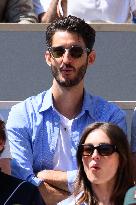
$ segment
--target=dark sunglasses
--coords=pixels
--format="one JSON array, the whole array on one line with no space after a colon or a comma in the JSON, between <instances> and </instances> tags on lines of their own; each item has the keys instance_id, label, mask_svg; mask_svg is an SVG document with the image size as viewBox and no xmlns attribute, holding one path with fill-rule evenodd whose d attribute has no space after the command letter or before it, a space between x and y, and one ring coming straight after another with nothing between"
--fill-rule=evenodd
<instances>
[{"instance_id":1,"label":"dark sunglasses","mask_svg":"<svg viewBox=\"0 0 136 205\"><path fill-rule=\"evenodd\" d=\"M50 47L48 48L50 53L52 54L54 58L58 58L62 57L64 53L68 50L69 55L73 58L80 58L84 52L90 52L90 49L86 48L81 48L83 47L76 45L71 46L70 48L66 48L62 46L54 47Z\"/></svg>"},{"instance_id":2,"label":"dark sunglasses","mask_svg":"<svg viewBox=\"0 0 136 205\"><path fill-rule=\"evenodd\" d=\"M91 144L83 144L79 146L80 151L81 149L82 155L83 156L91 156L94 152L95 148L101 156L107 156L112 155L115 151L116 153L117 149L115 145L109 144L99 144L98 146L94 146Z\"/></svg>"}]
</instances>

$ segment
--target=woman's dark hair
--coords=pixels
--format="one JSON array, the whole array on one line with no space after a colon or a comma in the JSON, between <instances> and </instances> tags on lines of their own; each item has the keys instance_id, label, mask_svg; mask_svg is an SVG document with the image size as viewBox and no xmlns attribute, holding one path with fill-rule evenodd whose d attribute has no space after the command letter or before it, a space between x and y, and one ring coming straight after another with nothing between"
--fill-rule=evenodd
<instances>
[{"instance_id":1,"label":"woman's dark hair","mask_svg":"<svg viewBox=\"0 0 136 205\"><path fill-rule=\"evenodd\" d=\"M6 140L6 135L5 126L5 122L0 119L0 142L4 142L5 144ZM4 148L0 151L0 154L2 152Z\"/></svg>"},{"instance_id":2,"label":"woman's dark hair","mask_svg":"<svg viewBox=\"0 0 136 205\"><path fill-rule=\"evenodd\" d=\"M51 47L52 43L52 39L55 32L60 31L67 31L73 33L75 33L83 38L85 44L87 49L88 48L91 51L94 45L95 39L95 31L89 24L85 23L85 21L81 19L74 16L69 15L68 17L61 18L57 19L50 24L47 28L46 33L46 43L48 47Z\"/></svg>"},{"instance_id":3,"label":"woman's dark hair","mask_svg":"<svg viewBox=\"0 0 136 205\"><path fill-rule=\"evenodd\" d=\"M123 203L124 198L125 194L128 189L129 188L134 185L133 170L132 165L131 154L129 144L127 138L127 137L121 128L120 128L116 125L110 123L100 122L95 122L97 123L90 124L84 131L81 138L77 151L77 159L78 169L79 171L74 194L77 196L81 190L80 187L82 187L83 194L79 199L76 204L80 204L86 201L90 201L89 205L94 205L98 204L97 199L95 196L95 192L94 194L91 187L91 183L88 179L84 170L82 159L82 154L80 150L80 145L83 144L88 136L88 134L97 129L101 129L109 138L112 144L115 144L117 148L119 156L119 166L117 172L117 176L114 189L113 190L111 198L111 202L114 202L115 205L122 205Z\"/></svg>"}]
</instances>

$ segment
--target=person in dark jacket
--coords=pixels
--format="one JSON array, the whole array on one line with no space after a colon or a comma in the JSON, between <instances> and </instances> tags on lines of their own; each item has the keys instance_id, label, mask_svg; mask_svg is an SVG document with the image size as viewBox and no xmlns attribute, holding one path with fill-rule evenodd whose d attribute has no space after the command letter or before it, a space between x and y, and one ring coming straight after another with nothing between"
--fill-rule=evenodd
<instances>
[{"instance_id":1,"label":"person in dark jacket","mask_svg":"<svg viewBox=\"0 0 136 205\"><path fill-rule=\"evenodd\" d=\"M4 173L0 170L0 205L11 205L15 204L22 205L42 205L44 204L37 188L37 187L30 183L14 177ZM4 121L0 120L0 154L3 152L5 143L6 142L6 138L5 125Z\"/></svg>"},{"instance_id":2,"label":"person in dark jacket","mask_svg":"<svg viewBox=\"0 0 136 205\"><path fill-rule=\"evenodd\" d=\"M1 0L0 3L0 22L3 23L36 23L37 21L37 17L35 13L34 13L32 0Z\"/></svg>"}]
</instances>

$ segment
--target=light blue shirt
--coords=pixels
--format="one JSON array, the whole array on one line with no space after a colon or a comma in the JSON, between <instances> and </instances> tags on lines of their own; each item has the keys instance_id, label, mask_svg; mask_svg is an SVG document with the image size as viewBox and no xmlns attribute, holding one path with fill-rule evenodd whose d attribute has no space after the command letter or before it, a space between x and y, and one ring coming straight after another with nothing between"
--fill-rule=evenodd
<instances>
[{"instance_id":1,"label":"light blue shirt","mask_svg":"<svg viewBox=\"0 0 136 205\"><path fill-rule=\"evenodd\" d=\"M45 169L53 169L53 162L56 146L60 131L60 118L56 111L53 109L52 92L50 88L49 90L41 93L36 96L33 96L12 107L8 117L7 126L8 135L11 149L11 153L13 158L12 163L12 174L17 177L27 180L32 183L38 186L42 181L36 177L35 173ZM79 140L82 132L87 125L96 121L100 121L111 122L120 126L126 133L126 124L125 113L118 107L114 104L106 101L100 97L93 96L85 92L84 97L82 109L80 113L73 121L71 131L72 129L71 142L71 150L72 154L71 159L73 166L75 170L77 169L76 158L76 151ZM68 181L69 189L71 184L74 180L76 171L70 171L69 169L67 173L68 177Z\"/></svg>"}]
</instances>

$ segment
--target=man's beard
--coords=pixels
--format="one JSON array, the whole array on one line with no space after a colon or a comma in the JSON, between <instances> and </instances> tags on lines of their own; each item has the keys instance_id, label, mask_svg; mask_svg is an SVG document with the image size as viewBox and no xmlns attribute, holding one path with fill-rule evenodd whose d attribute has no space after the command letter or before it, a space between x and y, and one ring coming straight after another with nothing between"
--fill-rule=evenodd
<instances>
[{"instance_id":1,"label":"man's beard","mask_svg":"<svg viewBox=\"0 0 136 205\"><path fill-rule=\"evenodd\" d=\"M87 61L86 64L85 64L78 68L78 71L76 75L73 79L67 79L63 80L65 79L61 80L60 77L61 73L60 71L60 67L59 69L56 67L52 65L51 68L52 74L55 79L60 86L65 87L71 87L76 85L79 84L80 81L84 78L87 68ZM75 69L74 67L70 65L66 65L66 66L71 67L73 67L74 71Z\"/></svg>"}]
</instances>

